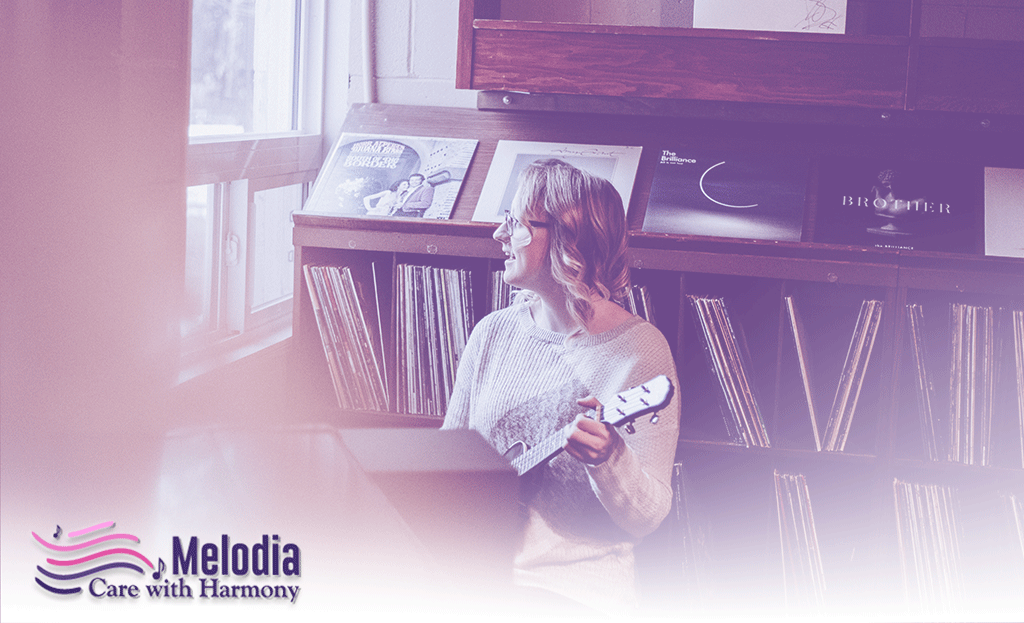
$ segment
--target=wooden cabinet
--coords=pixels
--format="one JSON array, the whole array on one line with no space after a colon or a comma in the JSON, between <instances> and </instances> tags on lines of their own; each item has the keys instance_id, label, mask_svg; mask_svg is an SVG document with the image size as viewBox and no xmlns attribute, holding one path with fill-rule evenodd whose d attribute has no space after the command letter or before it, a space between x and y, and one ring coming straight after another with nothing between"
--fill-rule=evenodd
<instances>
[{"instance_id":1,"label":"wooden cabinet","mask_svg":"<svg viewBox=\"0 0 1024 623\"><path fill-rule=\"evenodd\" d=\"M462 0L460 7L457 88L576 95L876 109L886 111L931 111L1002 115L1024 115L1024 41L922 36L920 21L938 12L922 0L849 2L848 34L843 35L518 21L500 19L500 1ZM926 27L924 34L944 31Z\"/></svg>"},{"instance_id":2,"label":"wooden cabinet","mask_svg":"<svg viewBox=\"0 0 1024 623\"><path fill-rule=\"evenodd\" d=\"M490 272L501 269L503 259L491 225L470 222L498 139L641 145L643 154L628 213L632 278L651 292L658 326L672 345L683 396L676 506L666 523L640 547L641 578L654 602L666 607L746 614L793 612L795 596L787 587L795 573L780 540L786 520L779 517L778 475L800 475L811 500L822 574L828 586L814 612L890 617L906 611L906 596L915 586L901 565L907 549L894 496L896 482L923 483L958 491L960 519L956 573L963 586L956 607L969 618L1022 610L1019 591L1004 590L1024 579L1024 557L1009 501L1024 499L1024 470L1017 380L1022 364L1014 361L1012 339L1000 341L997 417L992 464L929 460L923 449L907 304L922 304L934 322L931 343L944 344L950 304L961 303L1024 311L1024 260L801 242L774 242L647 233L640 231L659 145L665 140L697 147L755 149L770 153L807 155L812 163L806 225L812 228L816 209L816 160L829 155L873 154L879 144L906 157L963 158L975 164L1024 168L1024 154L1014 148L1019 137L992 134L980 129L936 137L932 129L847 127L557 113L495 112L358 104L349 113L343 131L476 138L480 143L450 221L338 218L295 214L296 273L294 331L297 400L341 426L437 426L438 421L386 413L344 413L336 407L301 265L308 264L348 265L367 288L372 286L371 264L386 267L405 262L470 270L477 319L488 311L487 286ZM728 434L728 413L690 297L721 297L746 347L749 377L770 442L766 447L745 447ZM881 317L843 451L817 451L786 301L798 308L813 377L812 392L822 433L845 368L863 300L880 301ZM935 352L935 383L949 383L948 353ZM387 294L379 308L385 327L395 311Z\"/></svg>"},{"instance_id":3,"label":"wooden cabinet","mask_svg":"<svg viewBox=\"0 0 1024 623\"><path fill-rule=\"evenodd\" d=\"M1024 44L1019 42L997 41L975 41L960 39L922 38L916 45L915 63L908 77L909 109L925 111L944 111L962 113L981 113L997 115L1024 115Z\"/></svg>"},{"instance_id":4,"label":"wooden cabinet","mask_svg":"<svg viewBox=\"0 0 1024 623\"><path fill-rule=\"evenodd\" d=\"M773 34L769 36L725 31L639 27L556 25L479 20L474 23L471 74L457 83L471 89L573 94L784 104L806 104L865 107L902 110L905 104L907 46L904 38L839 38L828 35Z\"/></svg>"}]
</instances>

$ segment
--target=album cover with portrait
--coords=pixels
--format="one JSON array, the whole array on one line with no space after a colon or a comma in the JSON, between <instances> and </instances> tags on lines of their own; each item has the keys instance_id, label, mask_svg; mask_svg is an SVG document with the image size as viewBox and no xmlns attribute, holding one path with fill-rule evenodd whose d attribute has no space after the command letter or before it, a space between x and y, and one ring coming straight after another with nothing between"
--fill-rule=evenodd
<instances>
[{"instance_id":1,"label":"album cover with portrait","mask_svg":"<svg viewBox=\"0 0 1024 623\"><path fill-rule=\"evenodd\" d=\"M745 153L715 153L685 148L666 148L661 150L655 170L643 228L646 232L799 242L802 236L809 165L809 158Z\"/></svg>"},{"instance_id":2,"label":"album cover with portrait","mask_svg":"<svg viewBox=\"0 0 1024 623\"><path fill-rule=\"evenodd\" d=\"M983 209L982 168L965 166L959 163L914 161L883 158L835 158L823 159L820 169L814 241L867 247L966 253L977 253L981 247Z\"/></svg>"},{"instance_id":3,"label":"album cover with portrait","mask_svg":"<svg viewBox=\"0 0 1024 623\"><path fill-rule=\"evenodd\" d=\"M302 213L337 216L402 217L437 219L449 219L477 145L478 140L409 136L399 136L344 133L336 142L317 178L310 196L303 209Z\"/></svg>"}]
</instances>

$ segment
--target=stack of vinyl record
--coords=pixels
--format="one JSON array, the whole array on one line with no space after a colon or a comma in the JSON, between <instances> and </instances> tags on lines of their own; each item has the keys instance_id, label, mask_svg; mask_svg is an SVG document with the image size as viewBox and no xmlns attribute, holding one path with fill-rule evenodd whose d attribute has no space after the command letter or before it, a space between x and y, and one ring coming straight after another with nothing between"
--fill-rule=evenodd
<instances>
[{"instance_id":1,"label":"stack of vinyl record","mask_svg":"<svg viewBox=\"0 0 1024 623\"><path fill-rule=\"evenodd\" d=\"M801 474L784 474L775 469L774 476L779 525L786 601L789 606L804 608L824 605L826 583L806 478Z\"/></svg>"},{"instance_id":2,"label":"stack of vinyl record","mask_svg":"<svg viewBox=\"0 0 1024 623\"><path fill-rule=\"evenodd\" d=\"M621 305L630 312L652 323L655 323L653 305L646 285L632 285ZM498 310L509 306L519 288L506 284L503 279L503 271L492 271L490 288L491 294L491 310Z\"/></svg>"},{"instance_id":3,"label":"stack of vinyl record","mask_svg":"<svg viewBox=\"0 0 1024 623\"><path fill-rule=\"evenodd\" d=\"M924 322L924 306L912 303L907 305L907 315L910 332L919 409L919 418L922 435L922 440L928 459L934 461L940 460L940 443L938 438L935 408L935 387L929 371L929 360Z\"/></svg>"},{"instance_id":4,"label":"stack of vinyl record","mask_svg":"<svg viewBox=\"0 0 1024 623\"><path fill-rule=\"evenodd\" d=\"M923 441L929 459L976 465L992 465L993 422L996 400L996 385L1000 360L999 325L1005 309L956 303L950 305L948 342L949 348L948 415L938 406L926 345L926 336L923 305L911 303L907 307ZM1024 312L1012 311L1010 316L1013 327L1014 379L1020 433L1018 443L1024 465ZM944 427L942 420L947 417L948 421Z\"/></svg>"},{"instance_id":5,"label":"stack of vinyl record","mask_svg":"<svg viewBox=\"0 0 1024 623\"><path fill-rule=\"evenodd\" d=\"M784 296L783 301L787 322L794 342L805 401L807 407L816 450L821 452L822 448L821 438L817 421L817 410L815 406L814 393L812 389L810 355L808 345L800 315L797 310L795 299L791 296Z\"/></svg>"},{"instance_id":6,"label":"stack of vinyl record","mask_svg":"<svg viewBox=\"0 0 1024 623\"><path fill-rule=\"evenodd\" d=\"M827 451L843 451L848 437L860 392L862 387L880 322L883 305L882 301L872 300L864 300L862 304L848 350L846 359L822 442L823 449Z\"/></svg>"},{"instance_id":7,"label":"stack of vinyl record","mask_svg":"<svg viewBox=\"0 0 1024 623\"><path fill-rule=\"evenodd\" d=\"M1016 543L1020 546L1021 562L1024 563L1024 500L1012 493L1004 493L1003 496L1007 509L1007 514L1009 518L1011 527L1011 531L1016 537Z\"/></svg>"},{"instance_id":8,"label":"stack of vinyl record","mask_svg":"<svg viewBox=\"0 0 1024 623\"><path fill-rule=\"evenodd\" d=\"M958 522L958 502L955 490L948 486L912 483L894 479L894 489L898 544L901 566L908 603L917 610L947 614L955 613L964 602L964 585L961 566L960 529Z\"/></svg>"},{"instance_id":9,"label":"stack of vinyl record","mask_svg":"<svg viewBox=\"0 0 1024 623\"><path fill-rule=\"evenodd\" d=\"M734 441L749 447L770 447L770 441L749 379L750 359L743 342L732 328L724 299L718 298L688 295L688 299L694 311L703 335L711 367L720 384L730 418L726 418L727 428Z\"/></svg>"},{"instance_id":10,"label":"stack of vinyl record","mask_svg":"<svg viewBox=\"0 0 1024 623\"><path fill-rule=\"evenodd\" d=\"M429 266L401 264L395 267L395 300L396 389L397 411L401 413L438 417L443 417L453 388L459 360L473 325L472 292L470 271L462 269L446 269Z\"/></svg>"},{"instance_id":11,"label":"stack of vinyl record","mask_svg":"<svg viewBox=\"0 0 1024 623\"><path fill-rule=\"evenodd\" d=\"M708 589L707 569L710 559L708 549L708 527L705 513L700 506L699 497L687 473L688 463L678 462L674 464L672 481L677 544L673 560L681 567L681 582L675 585L684 601L696 604L701 603Z\"/></svg>"},{"instance_id":12,"label":"stack of vinyl record","mask_svg":"<svg viewBox=\"0 0 1024 623\"><path fill-rule=\"evenodd\" d=\"M1019 445L1021 453L1021 466L1024 467L1024 311L1012 310L1013 344L1015 367L1015 383L1018 407L1019 437ZM1022 547L1024 547L1024 536L1022 536Z\"/></svg>"},{"instance_id":13,"label":"stack of vinyl record","mask_svg":"<svg viewBox=\"0 0 1024 623\"><path fill-rule=\"evenodd\" d=\"M987 465L991 464L991 435L995 356L994 351L994 310L990 307L959 304L952 304L951 309L950 410L950 429L949 460L953 462Z\"/></svg>"},{"instance_id":14,"label":"stack of vinyl record","mask_svg":"<svg viewBox=\"0 0 1024 623\"><path fill-rule=\"evenodd\" d=\"M632 313L646 320L651 323L655 323L655 318L653 305L646 285L632 285L623 303L623 307Z\"/></svg>"},{"instance_id":15,"label":"stack of vinyl record","mask_svg":"<svg viewBox=\"0 0 1024 623\"><path fill-rule=\"evenodd\" d=\"M387 411L388 401L380 343L371 323L367 321L355 282L348 267L303 265L303 269L321 339L339 406L343 409Z\"/></svg>"},{"instance_id":16,"label":"stack of vinyl record","mask_svg":"<svg viewBox=\"0 0 1024 623\"><path fill-rule=\"evenodd\" d=\"M509 306L519 288L510 285L504 282L503 275L504 271L492 271L490 275L491 307L491 311L496 311Z\"/></svg>"}]
</instances>

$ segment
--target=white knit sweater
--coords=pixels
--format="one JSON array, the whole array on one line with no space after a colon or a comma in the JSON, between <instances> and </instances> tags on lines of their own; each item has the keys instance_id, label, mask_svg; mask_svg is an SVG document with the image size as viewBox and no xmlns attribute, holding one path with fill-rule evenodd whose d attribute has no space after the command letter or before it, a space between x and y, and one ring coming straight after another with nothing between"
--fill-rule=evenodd
<instances>
[{"instance_id":1,"label":"white knit sweater","mask_svg":"<svg viewBox=\"0 0 1024 623\"><path fill-rule=\"evenodd\" d=\"M671 509L671 475L678 434L679 405L677 393L653 425L646 416L637 420L635 435L619 430L627 443L599 466L587 466L564 452L526 477L524 501L528 507L525 528L514 561L514 577L517 584L548 589L604 611L621 612L637 605L633 546L657 527ZM674 363L666 340L652 324L635 317L601 334L568 336L541 329L534 323L528 302L519 302L483 318L474 329L460 361L456 383L443 428L470 428L478 431L501 453L520 439L531 446L572 421L583 409L575 401L592 394L606 404L614 395L663 373L677 386Z\"/></svg>"}]
</instances>

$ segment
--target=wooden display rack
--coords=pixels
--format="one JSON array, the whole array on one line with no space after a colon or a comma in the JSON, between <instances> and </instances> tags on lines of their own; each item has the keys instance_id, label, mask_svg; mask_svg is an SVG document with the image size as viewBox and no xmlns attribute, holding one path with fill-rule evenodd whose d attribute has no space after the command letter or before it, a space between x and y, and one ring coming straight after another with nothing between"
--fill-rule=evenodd
<instances>
[{"instance_id":1,"label":"wooden display rack","mask_svg":"<svg viewBox=\"0 0 1024 623\"><path fill-rule=\"evenodd\" d=\"M650 591L676 607L744 612L785 612L787 605L773 472L802 474L810 492L827 589L822 611L889 615L905 607L893 495L894 479L951 486L961 491L963 612L984 617L1001 600L1014 600L1021 612L1018 587L1024 576L1024 559L1002 516L973 511L998 507L1000 496L1024 497L1024 473L1019 442L1008 436L993 439L995 459L989 467L927 460L922 448L905 306L909 302L946 306L954 301L1024 310L1024 260L927 252L871 249L811 242L769 242L640 232L660 144L667 139L699 148L739 149L777 156L871 155L883 146L891 155L955 159L976 165L1024 168L1018 136L952 128L938 136L931 128L850 126L547 112L505 112L384 105L354 105L344 125L343 132L476 138L480 141L450 221L342 218L295 214L296 277L294 327L296 402L340 426L436 426L438 422L391 413L347 413L337 409L301 268L304 263L348 264L365 280L370 262L410 262L472 269L476 310L486 311L487 274L502 267L501 247L491 239L494 226L470 221L499 139L643 146L643 153L628 214L632 276L652 291L659 326L673 348L679 374L682 409L677 508L641 554L641 575ZM824 411L831 403L861 300L883 300L882 322L844 452L816 451L804 403L782 306L784 296L794 296L801 308L819 381L817 400ZM725 436L720 393L685 298L690 294L725 296L748 342L754 382L772 444L767 449L736 446ZM812 164L804 230L813 232L816 209L816 167ZM999 416L1011 430L1017 402L1000 406Z\"/></svg>"}]
</instances>

